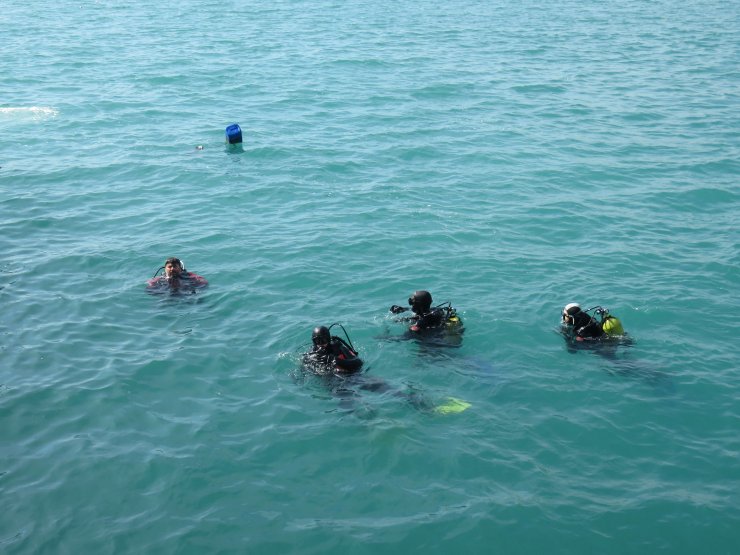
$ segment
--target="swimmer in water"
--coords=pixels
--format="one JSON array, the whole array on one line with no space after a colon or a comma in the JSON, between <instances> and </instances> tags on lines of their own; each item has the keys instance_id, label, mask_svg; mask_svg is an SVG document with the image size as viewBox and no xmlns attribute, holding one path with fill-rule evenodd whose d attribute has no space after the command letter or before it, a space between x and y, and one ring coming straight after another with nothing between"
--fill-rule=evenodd
<instances>
[{"instance_id":1,"label":"swimmer in water","mask_svg":"<svg viewBox=\"0 0 740 555\"><path fill-rule=\"evenodd\" d=\"M427 400L422 393L413 389L409 392L398 390L380 378L369 377L361 371L363 364L346 331L341 324L333 324L329 326L318 326L312 330L312 348L303 355L301 369L304 380L306 376L318 377L330 391L332 395L340 400L340 404L344 409L355 411L361 401L361 392L369 392L389 395L403 400L418 410L443 414L452 414L462 412L472 405L457 398L447 397L443 403L436 405ZM346 340L331 334L331 328L336 325L342 327Z\"/></svg>"},{"instance_id":2,"label":"swimmer in water","mask_svg":"<svg viewBox=\"0 0 740 555\"><path fill-rule=\"evenodd\" d=\"M620 321L609 313L607 309L596 306L583 311L578 303L569 303L562 310L562 330L567 339L578 342L599 340L624 335L624 330ZM601 318L597 320L591 313L592 311Z\"/></svg>"},{"instance_id":3,"label":"swimmer in water","mask_svg":"<svg viewBox=\"0 0 740 555\"><path fill-rule=\"evenodd\" d=\"M303 361L304 367L317 374L340 373L353 373L359 371L362 366L363 362L358 356L357 352L353 347L348 336L346 341L339 337L331 335L330 327L318 326L312 332L312 349L303 355Z\"/></svg>"},{"instance_id":4,"label":"swimmer in water","mask_svg":"<svg viewBox=\"0 0 740 555\"><path fill-rule=\"evenodd\" d=\"M412 316L402 317L398 321L410 322L409 332L416 335L437 331L462 331L462 322L456 312L449 302L432 307L432 296L427 290L415 291L408 299L408 303L413 314ZM394 314L400 314L410 309L397 305L392 305L389 310Z\"/></svg>"},{"instance_id":5,"label":"swimmer in water","mask_svg":"<svg viewBox=\"0 0 740 555\"><path fill-rule=\"evenodd\" d=\"M207 280L200 275L187 271L179 258L175 257L170 257L165 262L163 266L159 268L153 277L147 281L147 291L151 293L174 292L179 292L194 293L198 289L205 288L208 284ZM157 275L164 269L163 275Z\"/></svg>"}]
</instances>

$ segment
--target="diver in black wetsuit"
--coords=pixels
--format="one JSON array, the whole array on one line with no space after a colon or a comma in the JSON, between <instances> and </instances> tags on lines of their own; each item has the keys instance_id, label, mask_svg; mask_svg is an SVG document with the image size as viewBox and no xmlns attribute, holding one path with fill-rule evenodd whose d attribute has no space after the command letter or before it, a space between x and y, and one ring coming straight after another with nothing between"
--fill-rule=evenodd
<instances>
[{"instance_id":1,"label":"diver in black wetsuit","mask_svg":"<svg viewBox=\"0 0 740 555\"><path fill-rule=\"evenodd\" d=\"M427 290L420 290L413 293L408 300L413 316L400 318L399 321L405 321L410 322L409 331L416 334L437 330L456 328L462 324L456 313L455 309L451 307L450 303L444 303L432 308L432 296ZM397 305L390 306L390 311L395 314L399 314L405 312L410 309Z\"/></svg>"},{"instance_id":2,"label":"diver in black wetsuit","mask_svg":"<svg viewBox=\"0 0 740 555\"><path fill-rule=\"evenodd\" d=\"M361 371L363 364L346 331L339 323L331 326L317 326L312 333L312 349L303 355L301 371L304 379L308 376L313 376L322 381L334 397L340 399L343 408L354 410L360 397L360 392L367 391L379 394L385 394L402 399L418 410L443 414L450 414L465 411L471 405L463 400L448 397L444 403L436 405L431 402L419 391L412 389L408 392L399 390L389 384L382 379L369 377ZM331 335L331 328L335 325L340 325L347 340Z\"/></svg>"},{"instance_id":3,"label":"diver in black wetsuit","mask_svg":"<svg viewBox=\"0 0 740 555\"><path fill-rule=\"evenodd\" d=\"M349 340L346 341L336 336L332 336L329 328L325 326L317 326L312 333L313 348L303 356L303 365L316 374L339 373L355 373L362 367L363 362Z\"/></svg>"},{"instance_id":4,"label":"diver in black wetsuit","mask_svg":"<svg viewBox=\"0 0 740 555\"><path fill-rule=\"evenodd\" d=\"M571 353L576 353L582 350L592 351L611 364L607 369L610 374L641 379L653 386L658 387L666 393L673 391L674 387L669 375L647 361L636 360L617 356L619 348L633 345L632 338L626 333L620 320L609 313L607 309L597 306L584 310L576 303L570 303L563 308L561 332L566 340L567 350Z\"/></svg>"},{"instance_id":5,"label":"diver in black wetsuit","mask_svg":"<svg viewBox=\"0 0 740 555\"><path fill-rule=\"evenodd\" d=\"M562 314L562 320L565 332L577 341L590 340L602 338L605 334L598 322L593 316L582 310L580 306L576 303L570 303L564 307Z\"/></svg>"},{"instance_id":6,"label":"diver in black wetsuit","mask_svg":"<svg viewBox=\"0 0 740 555\"><path fill-rule=\"evenodd\" d=\"M408 393L399 391L380 378L371 378L360 372L363 363L341 324L347 340L331 335L330 328L338 324L333 324L329 327L319 326L312 331L312 348L302 356L302 370L305 375L313 375L325 381L326 386L334 397L340 399L342 408L354 411L360 399L360 392L365 391L381 394L387 394L403 399L419 410L431 410L436 408L418 392L414 391Z\"/></svg>"},{"instance_id":7,"label":"diver in black wetsuit","mask_svg":"<svg viewBox=\"0 0 740 555\"><path fill-rule=\"evenodd\" d=\"M563 331L567 338L578 342L604 339L611 336L620 336L624 335L624 331L621 322L615 317L610 314L607 309L597 306L584 311L577 303L570 303L563 308L562 317ZM600 321L589 313L593 310L601 317Z\"/></svg>"}]
</instances>

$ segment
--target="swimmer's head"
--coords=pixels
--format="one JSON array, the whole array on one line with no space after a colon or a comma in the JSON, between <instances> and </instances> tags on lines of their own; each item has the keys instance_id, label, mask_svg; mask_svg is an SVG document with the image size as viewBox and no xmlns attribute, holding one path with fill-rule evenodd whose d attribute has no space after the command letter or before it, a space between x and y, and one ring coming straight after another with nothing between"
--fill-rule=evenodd
<instances>
[{"instance_id":1,"label":"swimmer's head","mask_svg":"<svg viewBox=\"0 0 740 555\"><path fill-rule=\"evenodd\" d=\"M164 273L166 277L177 277L182 273L184 269L183 264L181 260L175 257L170 257L165 261L164 268Z\"/></svg>"},{"instance_id":2,"label":"swimmer's head","mask_svg":"<svg viewBox=\"0 0 740 555\"><path fill-rule=\"evenodd\" d=\"M319 326L313 329L312 336L312 341L315 346L319 347L323 347L327 346L330 342L331 337L330 334L330 330L325 326Z\"/></svg>"},{"instance_id":3,"label":"swimmer's head","mask_svg":"<svg viewBox=\"0 0 740 555\"><path fill-rule=\"evenodd\" d=\"M420 290L415 292L409 297L408 302L413 312L417 314L422 314L430 310L432 302L432 296L428 291Z\"/></svg>"},{"instance_id":4,"label":"swimmer's head","mask_svg":"<svg viewBox=\"0 0 740 555\"><path fill-rule=\"evenodd\" d=\"M562 322L565 324L574 324L574 316L581 311L580 305L576 303L568 303L564 308L562 312Z\"/></svg>"}]
</instances>

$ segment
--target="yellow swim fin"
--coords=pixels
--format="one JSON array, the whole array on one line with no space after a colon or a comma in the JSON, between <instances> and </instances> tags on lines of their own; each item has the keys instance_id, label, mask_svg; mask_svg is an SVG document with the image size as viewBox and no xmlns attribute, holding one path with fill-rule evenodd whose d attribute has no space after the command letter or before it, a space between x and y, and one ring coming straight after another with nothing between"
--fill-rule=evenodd
<instances>
[{"instance_id":1,"label":"yellow swim fin","mask_svg":"<svg viewBox=\"0 0 740 555\"><path fill-rule=\"evenodd\" d=\"M463 400L451 397L448 397L446 402L434 408L434 412L444 415L460 413L466 410L472 406L471 404Z\"/></svg>"}]
</instances>

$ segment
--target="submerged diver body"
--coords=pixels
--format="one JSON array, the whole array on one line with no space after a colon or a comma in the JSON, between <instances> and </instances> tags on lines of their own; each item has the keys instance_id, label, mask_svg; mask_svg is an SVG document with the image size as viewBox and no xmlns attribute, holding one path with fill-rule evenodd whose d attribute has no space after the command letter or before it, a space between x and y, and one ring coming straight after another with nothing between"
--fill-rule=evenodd
<instances>
[{"instance_id":1,"label":"submerged diver body","mask_svg":"<svg viewBox=\"0 0 740 555\"><path fill-rule=\"evenodd\" d=\"M420 392L413 390L406 392L398 390L380 378L369 377L361 372L363 364L346 331L341 324L333 324L329 326L317 326L312 333L312 348L302 356L302 369L304 377L308 374L319 377L334 397L339 398L342 408L353 411L357 408L357 403L360 398L360 392L367 391L378 394L385 394L402 399L419 411L434 411L441 414L461 412L471 406L466 402L451 398L444 404L436 406L425 398ZM331 328L335 325L342 327L346 340L331 334Z\"/></svg>"},{"instance_id":2,"label":"submerged diver body","mask_svg":"<svg viewBox=\"0 0 740 555\"><path fill-rule=\"evenodd\" d=\"M186 270L182 261L176 257L170 257L165 262L163 266L159 268L153 277L147 281L147 292L154 293L176 292L193 294L199 289L205 288L208 284L207 280L202 276ZM158 276L158 273L163 270L163 274Z\"/></svg>"},{"instance_id":3,"label":"submerged diver body","mask_svg":"<svg viewBox=\"0 0 740 555\"><path fill-rule=\"evenodd\" d=\"M674 385L667 374L650 362L630 359L625 356L619 357L618 352L619 347L628 347L633 345L632 339L624 330L621 321L609 313L608 309L598 306L583 311L577 303L570 303L564 307L562 314L562 324L561 331L566 340L568 352L574 353L584 350L592 351L610 364L606 371L610 374L633 378L638 378L664 393L673 393Z\"/></svg>"},{"instance_id":4,"label":"submerged diver body","mask_svg":"<svg viewBox=\"0 0 740 555\"><path fill-rule=\"evenodd\" d=\"M323 378L327 387L331 391L332 395L339 398L344 408L355 409L355 398L359 397L357 390L371 391L377 393L383 393L394 390L387 383L379 379L369 379L360 373L363 362L359 357L344 327L335 323L328 327L320 325L312 330L312 349L302 356L302 367L303 371ZM331 334L331 328L335 325L339 325L344 332L346 340Z\"/></svg>"}]
</instances>

